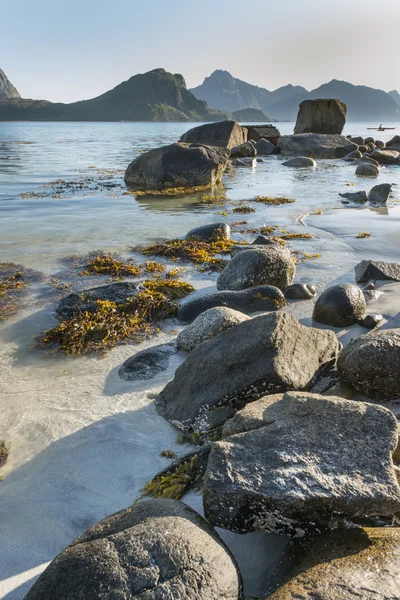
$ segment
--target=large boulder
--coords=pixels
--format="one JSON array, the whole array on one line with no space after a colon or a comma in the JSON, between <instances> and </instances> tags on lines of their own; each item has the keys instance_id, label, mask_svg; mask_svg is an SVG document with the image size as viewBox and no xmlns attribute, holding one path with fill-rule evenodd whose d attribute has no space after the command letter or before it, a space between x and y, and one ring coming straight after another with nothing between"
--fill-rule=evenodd
<instances>
[{"instance_id":1,"label":"large boulder","mask_svg":"<svg viewBox=\"0 0 400 600\"><path fill-rule=\"evenodd\" d=\"M121 511L107 518L90 528L72 543L53 560L27 594L26 600L102 600L132 600L136 599L151 600L167 599L198 600L237 600L243 598L241 577L234 559L215 531L194 511L179 501L166 499L145 501Z\"/></svg>"},{"instance_id":2,"label":"large boulder","mask_svg":"<svg viewBox=\"0 0 400 600\"><path fill-rule=\"evenodd\" d=\"M386 147L390 149L390 150L394 150L398 152L400 152L400 136L398 135L396 135L390 140L386 143Z\"/></svg>"},{"instance_id":3,"label":"large boulder","mask_svg":"<svg viewBox=\"0 0 400 600\"><path fill-rule=\"evenodd\" d=\"M310 133L327 134L341 134L346 121L347 105L335 99L316 99L314 100L304 100L300 105L294 130L294 134Z\"/></svg>"},{"instance_id":4,"label":"large boulder","mask_svg":"<svg viewBox=\"0 0 400 600\"><path fill-rule=\"evenodd\" d=\"M178 351L174 344L162 344L141 351L128 358L121 366L118 371L118 375L123 379L133 381L145 381L151 379L168 368L170 357Z\"/></svg>"},{"instance_id":5,"label":"large boulder","mask_svg":"<svg viewBox=\"0 0 400 600\"><path fill-rule=\"evenodd\" d=\"M346 137L336 134L328 134L304 133L303 134L289 135L282 136L279 141L279 146L283 155L294 156L304 156L314 158L328 159L343 158L351 152L358 149L358 146L350 141Z\"/></svg>"},{"instance_id":6,"label":"large boulder","mask_svg":"<svg viewBox=\"0 0 400 600\"><path fill-rule=\"evenodd\" d=\"M384 204L388 201L392 188L391 184L387 183L383 183L375 186L370 190L368 197L368 201L373 204Z\"/></svg>"},{"instance_id":7,"label":"large boulder","mask_svg":"<svg viewBox=\"0 0 400 600\"><path fill-rule=\"evenodd\" d=\"M253 158L257 155L257 151L253 143L249 142L245 142L237 146L234 146L231 150L231 158L236 158L249 157Z\"/></svg>"},{"instance_id":8,"label":"large boulder","mask_svg":"<svg viewBox=\"0 0 400 600\"><path fill-rule=\"evenodd\" d=\"M285 394L264 397L248 405L223 427L223 441L213 443L206 472L203 493L205 516L212 525L243 533L259 530L296 536L301 536L308 531L318 532L319 527L335 528L353 518L377 515L390 515L400 510L400 489L393 466L392 454L397 444L397 422L392 412L377 405L314 394L289 392Z\"/></svg>"},{"instance_id":9,"label":"large boulder","mask_svg":"<svg viewBox=\"0 0 400 600\"><path fill-rule=\"evenodd\" d=\"M190 352L202 342L210 340L223 331L251 318L241 312L222 306L209 309L202 313L187 327L178 334L177 341L177 346L185 351Z\"/></svg>"},{"instance_id":10,"label":"large boulder","mask_svg":"<svg viewBox=\"0 0 400 600\"><path fill-rule=\"evenodd\" d=\"M263 285L240 291L220 291L210 294L206 294L188 301L181 305L177 314L178 319L185 322L191 322L199 315L210 308L222 306L247 314L258 312L273 311L284 307L286 304L285 298L281 290L275 287L267 285Z\"/></svg>"},{"instance_id":11,"label":"large boulder","mask_svg":"<svg viewBox=\"0 0 400 600\"><path fill-rule=\"evenodd\" d=\"M367 394L377 394L386 398L400 398L400 329L387 329L385 330L374 330L358 338L352 340L341 352L338 359L338 370L341 377L357 389Z\"/></svg>"},{"instance_id":12,"label":"large boulder","mask_svg":"<svg viewBox=\"0 0 400 600\"><path fill-rule=\"evenodd\" d=\"M243 129L246 133L248 140L252 140L256 142L262 139L267 140L275 146L277 145L280 137L280 133L278 129L274 126L270 124L264 125L247 125L243 126Z\"/></svg>"},{"instance_id":13,"label":"large boulder","mask_svg":"<svg viewBox=\"0 0 400 600\"><path fill-rule=\"evenodd\" d=\"M134 297L144 287L139 284L132 282L119 282L88 289L78 293L72 293L63 298L59 303L56 312L56 317L61 320L65 320L70 319L84 312L94 312L97 308L97 300L113 302L117 304L122 304L126 302L128 298Z\"/></svg>"},{"instance_id":14,"label":"large boulder","mask_svg":"<svg viewBox=\"0 0 400 600\"><path fill-rule=\"evenodd\" d=\"M274 144L267 140L263 138L261 138L255 143L255 147L258 155L263 156L274 154L276 147Z\"/></svg>"},{"instance_id":15,"label":"large boulder","mask_svg":"<svg viewBox=\"0 0 400 600\"><path fill-rule=\"evenodd\" d=\"M365 297L362 290L357 286L353 284L337 284L326 289L319 297L314 307L313 314L313 320L320 323L336 327L345 327L353 325L364 317L366 310L366 304Z\"/></svg>"},{"instance_id":16,"label":"large boulder","mask_svg":"<svg viewBox=\"0 0 400 600\"><path fill-rule=\"evenodd\" d=\"M243 143L247 140L246 134L243 128L235 121L222 121L224 122L219 122L202 125L189 130L181 136L180 141L192 144L204 144L210 146L217 146L230 149Z\"/></svg>"},{"instance_id":17,"label":"large boulder","mask_svg":"<svg viewBox=\"0 0 400 600\"><path fill-rule=\"evenodd\" d=\"M368 260L363 260L355 266L355 273L356 281L360 283L364 282L368 282L371 280L388 280L400 282L400 264Z\"/></svg>"},{"instance_id":18,"label":"large boulder","mask_svg":"<svg viewBox=\"0 0 400 600\"><path fill-rule=\"evenodd\" d=\"M387 164L396 164L400 154L399 152L393 149L389 149L385 148L386 149L375 150L371 152L370 156L374 159L380 164L386 165Z\"/></svg>"},{"instance_id":19,"label":"large boulder","mask_svg":"<svg viewBox=\"0 0 400 600\"><path fill-rule=\"evenodd\" d=\"M258 249L248 250L236 253L219 276L217 282L217 290L241 290L259 285L272 285L284 291L293 281L295 273L295 264L290 252L287 248L280 248L273 246L265 246Z\"/></svg>"},{"instance_id":20,"label":"large boulder","mask_svg":"<svg viewBox=\"0 0 400 600\"><path fill-rule=\"evenodd\" d=\"M210 186L220 182L230 154L227 149L210 145L197 145L178 143L167 146L151 150L141 155L129 164L126 170L124 179L126 184L140 190L158 190L168 188L181 187Z\"/></svg>"},{"instance_id":21,"label":"large boulder","mask_svg":"<svg viewBox=\"0 0 400 600\"><path fill-rule=\"evenodd\" d=\"M231 231L229 226L225 223L221 222L217 222L197 227L189 231L186 236L186 240L194 240L201 241L212 242L223 239L225 240L229 240L231 236Z\"/></svg>"},{"instance_id":22,"label":"large boulder","mask_svg":"<svg viewBox=\"0 0 400 600\"><path fill-rule=\"evenodd\" d=\"M377 527L375 528L339 529L306 539L293 541L290 546L287 561L290 567L276 577L279 588L268 596L269 600L348 600L394 600L400 597L399 584L400 528Z\"/></svg>"},{"instance_id":23,"label":"large boulder","mask_svg":"<svg viewBox=\"0 0 400 600\"><path fill-rule=\"evenodd\" d=\"M303 326L292 315L285 313L269 313L241 323L221 333L216 337L194 349L184 363L178 367L174 378L156 398L156 407L159 414L181 429L199 431L210 429L207 416L227 406L237 408L264 395L292 389L297 390L308 389L319 374L322 367L333 360L338 352L339 344L333 331L319 330Z\"/></svg>"}]
</instances>

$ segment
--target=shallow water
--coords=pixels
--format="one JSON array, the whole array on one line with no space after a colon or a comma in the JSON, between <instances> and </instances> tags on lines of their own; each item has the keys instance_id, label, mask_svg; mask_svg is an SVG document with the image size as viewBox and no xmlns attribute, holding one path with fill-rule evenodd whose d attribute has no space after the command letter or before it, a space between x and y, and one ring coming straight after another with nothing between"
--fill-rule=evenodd
<instances>
[{"instance_id":1,"label":"shallow water","mask_svg":"<svg viewBox=\"0 0 400 600\"><path fill-rule=\"evenodd\" d=\"M267 157L256 169L237 169L225 177L226 196L230 201L249 200L257 195L284 196L297 200L294 204L269 207L253 204L257 211L249 215L233 214L231 205L210 208L199 203L199 196L159 199L124 195L123 173L128 163L143 150L173 142L192 125L185 123L0 123L0 262L13 261L63 279L67 269L60 259L101 249L131 256L130 247L159 239L182 236L192 227L214 221L248 221L246 228L272 224L290 232L310 232L314 239L289 242L291 249L322 257L298 263L296 281L314 282L320 291L333 281L354 281L353 268L363 257L399 261L400 167L383 168L378 180L358 180L354 174L354 165L340 161L319 161L316 170L292 170L282 166L282 156ZM176 430L156 415L151 396L170 379L183 356L174 356L167 371L148 383L125 382L116 375L121 362L142 348L173 339L180 324L168 321L160 335L144 344L120 346L102 358L72 358L44 354L31 347L33 337L57 323L54 317L56 298L48 280L35 285L20 316L0 325L0 438L6 440L11 452L0 483L0 598L21 599L35 576L54 555L92 523L132 503L143 483L167 464L158 452L170 448L183 455L189 448L175 445ZM385 209L343 207L338 193L369 188L383 182L396 183L393 199ZM394 283L371 309L384 312L388 326L398 322L398 287ZM217 275L202 274L190 267L185 276L201 293L212 290ZM254 538L274 562L283 543L261 535ZM299 302L287 308L306 324L311 324L312 302ZM368 136L367 124L348 124L344 133ZM362 332L357 326L337 333L343 341ZM69 185L58 194L56 186L45 185L62 178ZM292 133L293 123L277 124L282 133ZM355 236L363 231L371 231L371 238L358 240ZM230 544L237 545L236 536L230 536ZM254 236L234 234L250 241ZM391 131L378 137L389 140Z\"/></svg>"}]
</instances>

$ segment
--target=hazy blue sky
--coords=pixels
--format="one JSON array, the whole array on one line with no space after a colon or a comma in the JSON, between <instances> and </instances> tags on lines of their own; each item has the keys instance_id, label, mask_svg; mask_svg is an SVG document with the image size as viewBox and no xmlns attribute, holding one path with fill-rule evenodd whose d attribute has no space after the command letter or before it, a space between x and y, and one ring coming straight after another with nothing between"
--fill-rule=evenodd
<instances>
[{"instance_id":1,"label":"hazy blue sky","mask_svg":"<svg viewBox=\"0 0 400 600\"><path fill-rule=\"evenodd\" d=\"M71 101L96 96L135 74L159 67L183 74L189 87L197 85L216 68L225 69L237 77L272 90L287 83L300 84L310 89L335 78L389 90L395 88L400 91L399 47L400 33L400 0L88 0L0 0L0 66L24 97L45 98L54 101Z\"/></svg>"}]
</instances>

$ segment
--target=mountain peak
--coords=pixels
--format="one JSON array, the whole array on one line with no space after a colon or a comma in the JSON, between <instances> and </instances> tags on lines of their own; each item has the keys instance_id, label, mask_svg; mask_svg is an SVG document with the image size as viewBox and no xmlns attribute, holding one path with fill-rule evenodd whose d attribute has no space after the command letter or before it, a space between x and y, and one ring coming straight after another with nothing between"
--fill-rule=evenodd
<instances>
[{"instance_id":1,"label":"mountain peak","mask_svg":"<svg viewBox=\"0 0 400 600\"><path fill-rule=\"evenodd\" d=\"M17 90L8 79L3 70L0 68L0 101L15 98L20 98L20 94Z\"/></svg>"}]
</instances>

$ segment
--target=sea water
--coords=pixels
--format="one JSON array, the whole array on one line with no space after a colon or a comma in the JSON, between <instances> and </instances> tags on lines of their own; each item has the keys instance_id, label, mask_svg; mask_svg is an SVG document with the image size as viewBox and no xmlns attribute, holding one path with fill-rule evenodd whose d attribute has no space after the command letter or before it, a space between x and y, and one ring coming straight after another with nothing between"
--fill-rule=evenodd
<instances>
[{"instance_id":1,"label":"sea water","mask_svg":"<svg viewBox=\"0 0 400 600\"><path fill-rule=\"evenodd\" d=\"M133 247L167 238L182 237L192 227L216 221L247 221L246 228L276 225L279 231L312 233L312 239L289 242L290 249L313 257L298 263L296 281L315 283L320 293L328 284L354 280L354 266L363 258L400 261L400 167L382 168L378 179L357 179L354 164L341 161L317 161L317 169L299 170L283 167L281 156L266 157L255 169L236 168L223 177L228 202L225 207L203 205L198 195L172 198L136 197L126 193L122 174L129 163L143 151L175 142L193 124L185 123L0 123L0 262L13 262L43 272L47 279L33 287L19 316L0 324L0 439L5 439L11 455L0 476L0 598L22 599L35 578L52 558L86 528L102 518L133 503L145 481L168 464L158 453L169 448L182 455L191 448L175 445L176 430L155 413L153 395L164 386L184 357L177 355L171 359L168 369L149 382L127 382L119 378L117 371L123 360L146 347L174 339L181 325L171 319L157 337L142 344L119 346L102 358L90 357L73 358L41 352L33 346L34 337L57 324L54 313L58 298L49 282L63 279L68 269L64 259L72 255L84 256L93 251L111 251L130 258ZM392 201L384 208L342 206L339 192L365 190L384 182L395 183ZM230 201L250 200L258 195L283 196L295 199L295 203L277 206L254 205L256 213L234 215ZM397 284L386 286L380 305L388 326L400 326ZM252 549L258 544L262 556L270 555L271 570L286 542L282 538L253 534ZM184 277L192 282L199 294L215 290L216 274L203 274L190 267ZM238 537L226 536L245 572L255 580L254 552L250 559ZM347 123L344 133L389 140L393 132L369 132L367 123ZM312 301L293 303L287 309L304 323L311 326ZM337 332L342 341L364 332L358 326ZM293 123L278 123L282 135L293 132ZM200 499L191 493L189 502L200 509ZM365 230L372 234L367 240L355 237ZM251 241L252 236L236 233L236 238ZM258 569L268 578L266 562Z\"/></svg>"}]
</instances>

